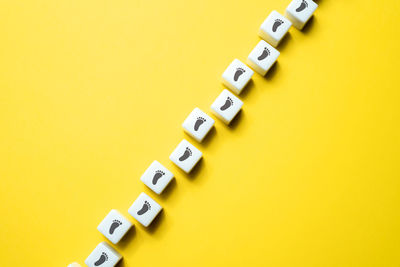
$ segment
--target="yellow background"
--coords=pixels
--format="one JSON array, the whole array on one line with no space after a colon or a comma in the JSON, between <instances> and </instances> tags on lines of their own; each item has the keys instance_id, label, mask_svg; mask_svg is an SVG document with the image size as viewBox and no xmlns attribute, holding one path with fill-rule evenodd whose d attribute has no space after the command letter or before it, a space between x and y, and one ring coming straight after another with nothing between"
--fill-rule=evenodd
<instances>
[{"instance_id":1,"label":"yellow background","mask_svg":"<svg viewBox=\"0 0 400 267\"><path fill-rule=\"evenodd\" d=\"M64 266L73 261L83 262L96 245L105 239L95 228L111 208L118 209L134 222L127 210L140 192L145 191L164 207L164 212L149 230L135 222L135 228L117 248L124 255L123 266L400 266L400 126L400 65L400 1L322 0L314 18L302 33L292 27L289 36L280 47L279 64L265 77L254 75L253 82L241 96L244 102L243 112L230 128L217 121L216 128L204 144L198 144L183 133L181 123L195 106L206 111L223 88L220 82L221 73L235 57L243 61L258 41L257 30L271 10L284 11L290 0L230 1L155 1L119 0L113 1L40 0L36 1L1 1L0 8L0 207L0 266ZM168 156L183 137L187 138L203 151L204 159L194 173L188 176L170 163ZM175 172L176 180L161 197L156 196L140 182L139 177L155 158Z\"/></svg>"}]
</instances>

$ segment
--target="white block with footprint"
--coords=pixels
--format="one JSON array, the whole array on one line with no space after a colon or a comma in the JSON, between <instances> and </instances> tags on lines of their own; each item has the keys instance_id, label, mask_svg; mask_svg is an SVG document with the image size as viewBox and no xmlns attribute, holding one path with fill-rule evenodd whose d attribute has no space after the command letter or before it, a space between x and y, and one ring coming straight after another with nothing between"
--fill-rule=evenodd
<instances>
[{"instance_id":1,"label":"white block with footprint","mask_svg":"<svg viewBox=\"0 0 400 267\"><path fill-rule=\"evenodd\" d=\"M222 75L222 80L223 84L237 94L240 94L241 92L251 79L254 73L254 71L252 70L246 65L239 60L238 59L234 59L233 61L224 72Z\"/></svg>"},{"instance_id":2,"label":"white block with footprint","mask_svg":"<svg viewBox=\"0 0 400 267\"><path fill-rule=\"evenodd\" d=\"M267 72L273 65L276 61L280 54L281 53L265 41L264 40L260 40L256 47L252 50L247 59L247 62L251 68L252 68L258 73L263 76L267 73Z\"/></svg>"},{"instance_id":3,"label":"white block with footprint","mask_svg":"<svg viewBox=\"0 0 400 267\"><path fill-rule=\"evenodd\" d=\"M184 172L189 173L200 160L202 157L202 152L195 147L186 140L184 138L179 144L169 157L172 162L184 171Z\"/></svg>"},{"instance_id":4,"label":"white block with footprint","mask_svg":"<svg viewBox=\"0 0 400 267\"><path fill-rule=\"evenodd\" d=\"M183 123L182 126L184 129L186 133L193 137L196 141L201 142L212 128L214 125L215 121L209 116L204 112L198 108L195 108L189 115Z\"/></svg>"},{"instance_id":5,"label":"white block with footprint","mask_svg":"<svg viewBox=\"0 0 400 267\"><path fill-rule=\"evenodd\" d=\"M113 209L107 215L103 220L98 226L97 229L109 240L114 244L117 244L122 238L129 230L132 226L132 223L127 219L119 212L118 211Z\"/></svg>"},{"instance_id":6,"label":"white block with footprint","mask_svg":"<svg viewBox=\"0 0 400 267\"><path fill-rule=\"evenodd\" d=\"M301 30L310 18L311 18L318 6L314 1L310 0L293 0L289 5L286 10L285 16L293 23L293 26L300 30Z\"/></svg>"},{"instance_id":7,"label":"white block with footprint","mask_svg":"<svg viewBox=\"0 0 400 267\"><path fill-rule=\"evenodd\" d=\"M228 124L234 119L241 109L243 105L243 102L238 98L230 92L228 90L224 89L211 106L212 112L220 119L225 123Z\"/></svg>"},{"instance_id":8,"label":"white block with footprint","mask_svg":"<svg viewBox=\"0 0 400 267\"><path fill-rule=\"evenodd\" d=\"M151 164L144 173L141 177L141 181L152 190L157 194L161 194L162 192L174 177L173 173L166 168L162 164L155 160Z\"/></svg>"},{"instance_id":9,"label":"white block with footprint","mask_svg":"<svg viewBox=\"0 0 400 267\"><path fill-rule=\"evenodd\" d=\"M158 203L145 193L141 193L138 198L137 198L129 209L128 212L139 222L144 226L147 228L160 212L161 212L162 208Z\"/></svg>"},{"instance_id":10,"label":"white block with footprint","mask_svg":"<svg viewBox=\"0 0 400 267\"><path fill-rule=\"evenodd\" d=\"M259 35L266 41L273 46L276 47L280 42L289 30L292 24L291 21L276 11L272 11L270 14L262 24L259 30Z\"/></svg>"},{"instance_id":11,"label":"white block with footprint","mask_svg":"<svg viewBox=\"0 0 400 267\"><path fill-rule=\"evenodd\" d=\"M93 251L88 257L85 261L85 264L90 267L94 267L98 266L105 267L114 267L122 258L122 257L118 252L105 242L101 242Z\"/></svg>"}]
</instances>

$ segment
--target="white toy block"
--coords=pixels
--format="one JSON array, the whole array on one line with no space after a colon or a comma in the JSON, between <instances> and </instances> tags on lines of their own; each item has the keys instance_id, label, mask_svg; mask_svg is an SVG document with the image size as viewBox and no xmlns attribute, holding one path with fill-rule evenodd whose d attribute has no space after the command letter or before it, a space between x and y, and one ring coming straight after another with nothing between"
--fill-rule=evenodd
<instances>
[{"instance_id":1,"label":"white toy block","mask_svg":"<svg viewBox=\"0 0 400 267\"><path fill-rule=\"evenodd\" d=\"M263 40L260 40L260 41L256 46L251 52L248 57L247 60L248 65L261 75L264 76L267 72L273 65L276 61L280 54L280 52Z\"/></svg>"},{"instance_id":2,"label":"white toy block","mask_svg":"<svg viewBox=\"0 0 400 267\"><path fill-rule=\"evenodd\" d=\"M290 28L292 24L291 21L286 18L282 15L276 11L272 11L265 21L262 24L260 28L259 33L260 37L261 37L273 46L276 47L280 42L286 34Z\"/></svg>"},{"instance_id":3,"label":"white toy block","mask_svg":"<svg viewBox=\"0 0 400 267\"><path fill-rule=\"evenodd\" d=\"M225 71L222 76L222 80L223 84L237 94L240 94L243 89L248 83L251 79L254 73L254 71L252 70L246 65L239 60L238 59L234 59L233 61L228 67Z\"/></svg>"},{"instance_id":4,"label":"white toy block","mask_svg":"<svg viewBox=\"0 0 400 267\"><path fill-rule=\"evenodd\" d=\"M129 230L132 226L132 223L116 210L112 209L98 226L97 229L109 240L114 244L117 244L121 239Z\"/></svg>"},{"instance_id":5,"label":"white toy block","mask_svg":"<svg viewBox=\"0 0 400 267\"><path fill-rule=\"evenodd\" d=\"M310 0L293 0L289 5L286 10L285 16L293 23L293 26L300 30L302 29L307 22L312 16L318 6L314 1Z\"/></svg>"},{"instance_id":6,"label":"white toy block","mask_svg":"<svg viewBox=\"0 0 400 267\"><path fill-rule=\"evenodd\" d=\"M228 124L232 121L234 117L238 114L241 109L243 105L243 102L238 98L230 92L228 90L224 89L211 106L212 112L220 119L225 123Z\"/></svg>"},{"instance_id":7,"label":"white toy block","mask_svg":"<svg viewBox=\"0 0 400 267\"><path fill-rule=\"evenodd\" d=\"M204 112L198 108L195 108L189 115L183 123L182 126L187 134L188 134L193 137L196 141L201 142L214 125L215 121L209 116Z\"/></svg>"},{"instance_id":8,"label":"white toy block","mask_svg":"<svg viewBox=\"0 0 400 267\"><path fill-rule=\"evenodd\" d=\"M85 264L90 267L95 267L99 266L104 267L114 267L122 258L122 256L113 248L105 242L101 242L93 251L88 257L85 261Z\"/></svg>"},{"instance_id":9,"label":"white toy block","mask_svg":"<svg viewBox=\"0 0 400 267\"><path fill-rule=\"evenodd\" d=\"M202 157L202 152L195 147L186 140L184 138L172 153L169 158L176 165L180 168L187 173L189 173L193 168L200 160Z\"/></svg>"},{"instance_id":10,"label":"white toy block","mask_svg":"<svg viewBox=\"0 0 400 267\"><path fill-rule=\"evenodd\" d=\"M138 198L137 198L129 209L128 212L138 221L144 226L146 227L150 225L151 223L160 212L162 208L159 204L146 194L145 193L141 193Z\"/></svg>"},{"instance_id":11,"label":"white toy block","mask_svg":"<svg viewBox=\"0 0 400 267\"><path fill-rule=\"evenodd\" d=\"M157 194L161 194L162 192L174 177L173 173L166 168L162 164L155 160L151 164L144 173L141 177L141 181L152 190Z\"/></svg>"},{"instance_id":12,"label":"white toy block","mask_svg":"<svg viewBox=\"0 0 400 267\"><path fill-rule=\"evenodd\" d=\"M75 262L70 264L69 263L68 267L81 267L81 265Z\"/></svg>"}]
</instances>

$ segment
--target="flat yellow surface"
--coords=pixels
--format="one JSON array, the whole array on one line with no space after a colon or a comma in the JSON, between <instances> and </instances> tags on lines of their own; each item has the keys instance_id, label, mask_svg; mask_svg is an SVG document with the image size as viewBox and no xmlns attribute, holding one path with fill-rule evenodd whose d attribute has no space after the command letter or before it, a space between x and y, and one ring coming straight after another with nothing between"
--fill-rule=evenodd
<instances>
[{"instance_id":1,"label":"flat yellow surface","mask_svg":"<svg viewBox=\"0 0 400 267\"><path fill-rule=\"evenodd\" d=\"M135 223L135 229L116 248L125 258L120 266L364 266L400 266L400 65L400 1L321 0L315 16L303 32L291 28L289 36L280 47L279 63L265 78L255 74L252 83L241 96L244 102L243 111L230 128L218 121L214 130L204 144L198 144L182 132L181 123L195 106L210 113L210 105L221 91L220 75L235 57L243 61L258 41L257 30L271 10L284 11L290 0L228 1L157 1L119 0L114 1L40 0L36 1L0 1L0 240L1 266L64 266L73 261L81 263L104 237L95 228L111 208L118 209ZM153 196L165 210L149 230L142 227L126 212L141 191ZM192 175L187 176L168 160L169 155L182 138L186 138L204 152L204 159ZM155 158L167 166L177 177L163 196L155 196L138 178Z\"/></svg>"}]
</instances>

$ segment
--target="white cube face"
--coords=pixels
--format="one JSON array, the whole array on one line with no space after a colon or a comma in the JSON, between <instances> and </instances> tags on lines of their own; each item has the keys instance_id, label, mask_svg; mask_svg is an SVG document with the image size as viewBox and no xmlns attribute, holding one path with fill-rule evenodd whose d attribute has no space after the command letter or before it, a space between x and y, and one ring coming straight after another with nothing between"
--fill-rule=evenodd
<instances>
[{"instance_id":1,"label":"white cube face","mask_svg":"<svg viewBox=\"0 0 400 267\"><path fill-rule=\"evenodd\" d=\"M276 47L286 34L290 28L292 24L291 21L286 18L282 15L276 11L272 11L265 21L262 24L260 28L259 35L265 40L273 46Z\"/></svg>"},{"instance_id":2,"label":"white cube face","mask_svg":"<svg viewBox=\"0 0 400 267\"><path fill-rule=\"evenodd\" d=\"M98 266L105 267L113 267L120 261L122 257L118 252L105 242L103 242L98 245L85 261L85 264L90 267L94 267Z\"/></svg>"},{"instance_id":3,"label":"white cube face","mask_svg":"<svg viewBox=\"0 0 400 267\"><path fill-rule=\"evenodd\" d=\"M121 239L129 230L132 226L132 223L116 210L112 209L99 225L97 228L104 236L114 244L117 244Z\"/></svg>"},{"instance_id":4,"label":"white cube face","mask_svg":"<svg viewBox=\"0 0 400 267\"><path fill-rule=\"evenodd\" d=\"M69 263L68 267L81 267L81 265L75 262L70 264Z\"/></svg>"},{"instance_id":5,"label":"white cube face","mask_svg":"<svg viewBox=\"0 0 400 267\"><path fill-rule=\"evenodd\" d=\"M311 0L293 0L289 5L286 10L286 17L291 20L293 24L297 29L301 30L307 22L312 16L318 6L316 3Z\"/></svg>"},{"instance_id":6,"label":"white cube face","mask_svg":"<svg viewBox=\"0 0 400 267\"><path fill-rule=\"evenodd\" d=\"M232 121L234 117L238 114L241 109L243 105L243 102L229 91L225 89L222 92L217 98L211 106L212 112L220 119L225 123L228 124Z\"/></svg>"},{"instance_id":7,"label":"white cube face","mask_svg":"<svg viewBox=\"0 0 400 267\"><path fill-rule=\"evenodd\" d=\"M182 140L175 150L172 153L169 158L176 165L180 168L187 173L189 173L200 160L202 157L202 152L195 147L186 140Z\"/></svg>"},{"instance_id":8,"label":"white cube face","mask_svg":"<svg viewBox=\"0 0 400 267\"><path fill-rule=\"evenodd\" d=\"M257 45L251 52L248 57L247 62L249 65L251 67L260 74L264 76L276 61L280 54L280 52L263 40L260 40L260 41Z\"/></svg>"},{"instance_id":9,"label":"white cube face","mask_svg":"<svg viewBox=\"0 0 400 267\"><path fill-rule=\"evenodd\" d=\"M141 193L138 198L137 198L129 209L128 212L138 221L144 226L146 227L150 225L151 223L160 212L162 208L159 204L146 194L145 193Z\"/></svg>"},{"instance_id":10,"label":"white cube face","mask_svg":"<svg viewBox=\"0 0 400 267\"><path fill-rule=\"evenodd\" d=\"M215 121L209 116L204 112L198 108L195 108L189 115L183 123L182 126L184 129L186 133L193 137L196 141L201 142L214 125Z\"/></svg>"},{"instance_id":11,"label":"white cube face","mask_svg":"<svg viewBox=\"0 0 400 267\"><path fill-rule=\"evenodd\" d=\"M152 190L157 194L161 194L162 192L174 177L173 173L170 171L160 163L157 161L153 161L152 163L144 173L141 177L141 181Z\"/></svg>"},{"instance_id":12,"label":"white cube face","mask_svg":"<svg viewBox=\"0 0 400 267\"><path fill-rule=\"evenodd\" d=\"M223 74L222 77L223 84L233 91L234 93L239 94L240 94L243 89L248 83L252 77L254 73L250 68L239 60L238 59L234 59L233 61L228 67Z\"/></svg>"}]
</instances>

